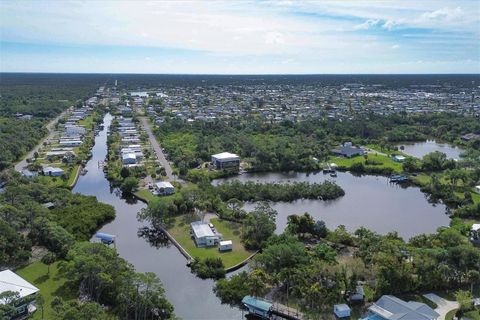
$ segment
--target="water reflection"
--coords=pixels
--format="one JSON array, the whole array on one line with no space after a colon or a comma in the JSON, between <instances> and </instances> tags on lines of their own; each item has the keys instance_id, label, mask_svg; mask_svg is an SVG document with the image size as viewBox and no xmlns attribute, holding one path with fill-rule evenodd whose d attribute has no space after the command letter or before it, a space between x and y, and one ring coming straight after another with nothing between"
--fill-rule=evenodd
<instances>
[{"instance_id":1,"label":"water reflection","mask_svg":"<svg viewBox=\"0 0 480 320\"><path fill-rule=\"evenodd\" d=\"M448 159L459 159L461 153L465 151L455 146L449 145L450 144L439 143L433 140L428 140L423 142L409 143L405 143L397 145L397 147L404 147L401 151L408 155L416 157L421 158L427 154L433 152L438 151L446 154Z\"/></svg>"},{"instance_id":2,"label":"water reflection","mask_svg":"<svg viewBox=\"0 0 480 320\"><path fill-rule=\"evenodd\" d=\"M335 200L325 201L304 199L291 202L279 202L272 205L278 211L276 232L280 233L285 229L288 215L310 213L315 219L324 220L329 228L334 228L341 224L346 226L348 230L353 231L362 226L383 234L396 230L400 235L406 239L421 233L434 233L439 226L448 226L450 218L445 214L446 207L442 204L431 204L428 200L428 196L421 192L419 188L389 183L388 178L380 176L362 175L356 175L346 172L339 172L336 179L322 173L312 174L291 172L287 173L268 173L246 174L236 177L214 180L214 185L232 179L236 179L243 182L254 181L262 183L271 182L280 182L284 183L301 182L319 183L327 180L335 182L345 190L345 196ZM248 203L244 206L247 211L253 209L256 204Z\"/></svg>"}]
</instances>

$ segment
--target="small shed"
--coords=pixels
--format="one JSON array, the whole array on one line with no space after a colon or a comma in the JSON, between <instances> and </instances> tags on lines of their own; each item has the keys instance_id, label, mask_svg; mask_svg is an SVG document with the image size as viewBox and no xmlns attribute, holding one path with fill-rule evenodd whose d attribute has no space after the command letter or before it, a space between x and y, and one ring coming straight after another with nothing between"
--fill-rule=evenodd
<instances>
[{"instance_id":1,"label":"small shed","mask_svg":"<svg viewBox=\"0 0 480 320\"><path fill-rule=\"evenodd\" d=\"M349 319L351 315L351 311L350 307L346 304L337 304L335 305L334 306L334 311L333 309L336 318L339 319Z\"/></svg>"},{"instance_id":2,"label":"small shed","mask_svg":"<svg viewBox=\"0 0 480 320\"><path fill-rule=\"evenodd\" d=\"M363 287L361 286L357 286L355 292L351 293L349 297L350 303L353 304L363 304L365 300L365 296Z\"/></svg>"},{"instance_id":3,"label":"small shed","mask_svg":"<svg viewBox=\"0 0 480 320\"><path fill-rule=\"evenodd\" d=\"M233 244L231 240L227 240L223 241L220 241L219 244L219 251L229 251L233 249Z\"/></svg>"},{"instance_id":4,"label":"small shed","mask_svg":"<svg viewBox=\"0 0 480 320\"><path fill-rule=\"evenodd\" d=\"M470 231L470 241L476 244L480 244L480 224L473 224Z\"/></svg>"},{"instance_id":5,"label":"small shed","mask_svg":"<svg viewBox=\"0 0 480 320\"><path fill-rule=\"evenodd\" d=\"M401 155L394 155L392 158L393 161L396 162L400 162L398 163L405 161L406 157Z\"/></svg>"}]
</instances>

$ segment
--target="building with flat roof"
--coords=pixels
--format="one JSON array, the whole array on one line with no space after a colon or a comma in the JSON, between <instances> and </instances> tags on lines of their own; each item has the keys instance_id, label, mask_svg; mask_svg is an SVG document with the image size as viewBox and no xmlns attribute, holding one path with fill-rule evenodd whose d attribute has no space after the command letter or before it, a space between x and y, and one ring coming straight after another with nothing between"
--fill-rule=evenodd
<instances>
[{"instance_id":1,"label":"building with flat roof","mask_svg":"<svg viewBox=\"0 0 480 320\"><path fill-rule=\"evenodd\" d=\"M197 247L202 247L215 246L219 243L223 236L219 233L215 232L209 225L210 224L200 221L196 221L191 223L192 233L194 239Z\"/></svg>"},{"instance_id":2,"label":"building with flat roof","mask_svg":"<svg viewBox=\"0 0 480 320\"><path fill-rule=\"evenodd\" d=\"M173 185L170 182L166 181L161 181L156 183L155 184L155 194L158 195L170 195L174 193L175 193L175 189Z\"/></svg>"},{"instance_id":3,"label":"building with flat roof","mask_svg":"<svg viewBox=\"0 0 480 320\"><path fill-rule=\"evenodd\" d=\"M238 155L231 153L227 152L223 152L223 153L216 154L211 156L211 159L214 166L218 169L235 168L239 168L240 164L240 158Z\"/></svg>"}]
</instances>

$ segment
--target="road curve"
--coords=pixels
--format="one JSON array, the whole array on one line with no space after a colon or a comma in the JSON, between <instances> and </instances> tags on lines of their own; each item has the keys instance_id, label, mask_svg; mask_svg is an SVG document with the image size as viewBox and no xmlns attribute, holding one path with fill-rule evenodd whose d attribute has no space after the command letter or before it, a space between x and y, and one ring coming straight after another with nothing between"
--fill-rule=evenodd
<instances>
[{"instance_id":1,"label":"road curve","mask_svg":"<svg viewBox=\"0 0 480 320\"><path fill-rule=\"evenodd\" d=\"M150 143L154 150L160 163L165 169L166 174L167 178L171 181L175 180L175 178L173 174L173 171L171 166L167 160L161 147L154 135L146 117L140 117L141 122L143 127L147 134L149 138Z\"/></svg>"},{"instance_id":2,"label":"road curve","mask_svg":"<svg viewBox=\"0 0 480 320\"><path fill-rule=\"evenodd\" d=\"M48 130L48 135L35 146L29 153L25 155L23 159L15 165L15 170L19 172L28 165L27 161L26 160L33 157L34 153L38 151L45 141L52 138L55 132L54 128L57 122L70 111L70 107L68 109L64 111L58 116L52 120L46 125L46 129Z\"/></svg>"}]
</instances>

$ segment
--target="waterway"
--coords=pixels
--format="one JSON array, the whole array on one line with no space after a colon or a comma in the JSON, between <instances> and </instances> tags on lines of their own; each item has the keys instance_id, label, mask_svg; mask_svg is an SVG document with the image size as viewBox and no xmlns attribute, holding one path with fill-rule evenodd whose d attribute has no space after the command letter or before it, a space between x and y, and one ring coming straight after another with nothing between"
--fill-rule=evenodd
<instances>
[{"instance_id":1,"label":"waterway","mask_svg":"<svg viewBox=\"0 0 480 320\"><path fill-rule=\"evenodd\" d=\"M439 143L433 140L427 140L427 141L412 143L405 143L397 145L399 147L404 145L404 150L400 150L408 155L419 158L421 158L427 154L433 152L437 151L445 153L449 159L459 159L461 153L465 151L458 147L449 144L443 143Z\"/></svg>"},{"instance_id":2,"label":"waterway","mask_svg":"<svg viewBox=\"0 0 480 320\"><path fill-rule=\"evenodd\" d=\"M137 220L137 214L141 209L146 207L145 203L122 199L118 191L111 189L108 181L105 177L102 169L98 164L106 159L107 151L107 135L112 119L111 115L107 114L104 119L104 128L95 139L95 145L92 150L92 158L86 165L88 173L80 177L72 192L96 196L99 201L112 205L116 211L116 219L104 226L100 231L116 235L116 248L120 256L130 262L138 272L154 272L161 280L164 286L168 300L174 305L176 315L185 319L242 319L242 312L236 308L221 304L219 300L212 291L214 280L201 280L191 273L186 264L186 260L174 246L168 243L161 246L152 245L142 237L137 236L138 229L146 226Z\"/></svg>"},{"instance_id":3,"label":"waterway","mask_svg":"<svg viewBox=\"0 0 480 320\"><path fill-rule=\"evenodd\" d=\"M243 182L252 181L263 183L272 182L280 182L284 183L299 182L320 183L326 180L334 181L345 190L345 196L331 201L311 200L304 199L291 202L278 202L271 205L278 213L276 222L277 226L276 232L281 233L287 225L287 216L294 214L302 214L307 211L316 220L323 220L329 228L335 228L339 225L345 225L349 231L353 231L362 226L382 234L392 231L396 231L405 239L423 233L434 233L439 226L449 226L450 218L445 213L446 207L442 204L432 204L428 202L426 197L418 187L403 187L389 182L387 177L366 175L367 176L356 176L348 172L339 172L337 177L333 178L320 172L315 174L299 173L294 172L290 173L249 173L234 177L215 180L213 184L218 184L235 178ZM246 203L245 208L248 212L255 207L255 203Z\"/></svg>"}]
</instances>

